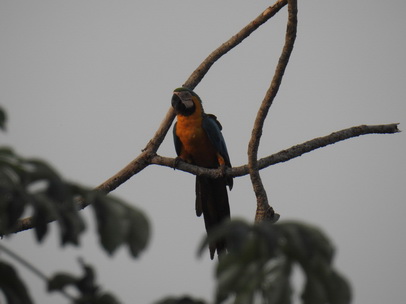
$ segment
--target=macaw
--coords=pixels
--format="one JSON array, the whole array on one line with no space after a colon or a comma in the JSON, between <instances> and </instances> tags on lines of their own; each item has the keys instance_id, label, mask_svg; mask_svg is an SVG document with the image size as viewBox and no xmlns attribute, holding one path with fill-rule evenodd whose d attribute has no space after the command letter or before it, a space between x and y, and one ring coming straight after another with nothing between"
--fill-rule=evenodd
<instances>
[{"instance_id":1,"label":"macaw","mask_svg":"<svg viewBox=\"0 0 406 304\"><path fill-rule=\"evenodd\" d=\"M178 158L188 163L207 168L217 168L221 167L224 172L227 167L231 169L231 165L225 142L221 132L222 126L214 115L205 113L202 106L202 101L196 93L189 89L182 87L174 90L171 102L174 109L177 115L177 121L174 126L173 133L175 147ZM233 181L232 177L225 177L223 173L223 176L215 179L201 176L196 176L196 182L195 186L196 196L195 208L197 217L203 214L207 233L209 234L212 229L224 221L230 218L230 211L227 191L226 186L231 190L233 185ZM216 251L218 255L226 251L226 245L224 240L209 243L210 256L212 260Z\"/></svg>"}]
</instances>

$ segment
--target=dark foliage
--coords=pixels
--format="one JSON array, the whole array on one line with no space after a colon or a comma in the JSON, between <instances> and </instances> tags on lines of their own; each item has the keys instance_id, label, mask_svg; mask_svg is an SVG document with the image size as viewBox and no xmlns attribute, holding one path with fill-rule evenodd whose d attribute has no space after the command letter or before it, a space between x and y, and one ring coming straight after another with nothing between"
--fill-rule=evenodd
<instances>
[{"instance_id":1,"label":"dark foliage","mask_svg":"<svg viewBox=\"0 0 406 304\"><path fill-rule=\"evenodd\" d=\"M228 254L221 255L216 270L217 287L214 302L219 303L225 302L239 304L261 303L272 304L289 304L293 302L292 269L298 265L305 276L301 296L303 304L348 304L351 300L351 292L349 284L333 267L334 248L327 237L318 228L297 222L289 222L274 224L267 222L251 225L241 221L233 220L228 222L214 230L201 246L200 253L210 243L219 239L227 241ZM85 224L78 211L79 203L84 200L92 206L95 215L101 247L112 255L120 245L127 245L132 256L137 257L147 245L150 233L149 221L141 211L118 199L63 180L57 172L46 162L36 159L26 159L19 156L10 148L0 147L0 235L7 235L18 229L19 220L29 206L33 212L36 237L39 242L43 241L48 231L49 222L56 221L59 227L61 244L79 244L80 236L85 229ZM75 297L68 296L74 304L115 304L120 302L110 293L103 292L96 282L96 272L91 266L81 262L84 275L78 276L63 272L56 273L51 279L46 278L49 292L58 291L65 293L65 287L74 287L79 295ZM24 283L12 266L0 260L0 288L8 304L29 304L33 302ZM166 298L156 304L204 304L204 302L186 296L177 298ZM0 108L0 128L5 129L6 114Z\"/></svg>"},{"instance_id":2,"label":"dark foliage","mask_svg":"<svg viewBox=\"0 0 406 304\"><path fill-rule=\"evenodd\" d=\"M27 289L25 285L15 270L12 266L0 261L0 289L3 293L4 296L8 304L31 304L33 303Z\"/></svg>"},{"instance_id":3,"label":"dark foliage","mask_svg":"<svg viewBox=\"0 0 406 304\"><path fill-rule=\"evenodd\" d=\"M267 222L251 225L241 221L230 221L216 230L202 245L201 250L212 240L218 238L225 238L227 242L229 253L220 257L216 273L218 282L215 303L221 303L232 298L232 303L254 303L254 299L261 298L260 303L275 304L287 304L292 303L293 288L291 283L293 266L298 265L304 273L305 281L302 293L302 303L309 304L326 303L335 304L348 304L351 300L351 291L348 282L332 266L334 249L328 238L318 229L312 226L297 222L289 222L274 224Z\"/></svg>"},{"instance_id":4,"label":"dark foliage","mask_svg":"<svg viewBox=\"0 0 406 304\"><path fill-rule=\"evenodd\" d=\"M131 255L136 258L147 246L150 234L150 226L147 218L140 210L118 199L64 180L47 162L37 159L29 159L21 157L10 148L6 147L0 147L0 235L4 236L12 233L19 229L20 220L25 211L32 211L35 235L38 242L42 242L47 234L50 222L56 221L59 227L61 245L70 244L79 245L80 236L85 230L85 224L79 212L79 202L84 200L92 206L95 216L101 245L110 255L121 245L127 245ZM83 264L84 276L80 278L64 273L59 273L50 280L48 286L49 291L60 290L69 285L76 286L82 295L74 303L111 304L118 303L112 295L105 293L101 293L95 283L94 271L90 266ZM0 288L9 304L33 303L24 284L12 266L0 261ZM5 112L0 107L0 128L4 130L6 118Z\"/></svg>"},{"instance_id":5,"label":"dark foliage","mask_svg":"<svg viewBox=\"0 0 406 304\"><path fill-rule=\"evenodd\" d=\"M48 291L61 291L65 288L69 286L73 286L78 292L79 296L73 300L73 304L116 304L120 303L113 295L109 293L103 292L96 282L96 275L94 269L89 265L80 260L83 270L83 275L79 277L63 272L55 274L48 282Z\"/></svg>"}]
</instances>

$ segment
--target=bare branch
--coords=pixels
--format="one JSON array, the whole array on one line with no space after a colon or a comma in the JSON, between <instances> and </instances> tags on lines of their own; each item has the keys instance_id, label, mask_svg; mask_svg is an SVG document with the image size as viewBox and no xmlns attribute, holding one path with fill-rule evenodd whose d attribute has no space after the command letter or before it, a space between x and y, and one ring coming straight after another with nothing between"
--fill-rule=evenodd
<instances>
[{"instance_id":1,"label":"bare branch","mask_svg":"<svg viewBox=\"0 0 406 304\"><path fill-rule=\"evenodd\" d=\"M258 168L263 169L272 165L290 160L317 149L348 139L369 134L392 134L400 132L398 128L398 123L391 123L393 124L377 125L361 125L352 127L335 132L323 137L319 137L291 147L269 156L261 159L258 162ZM239 175L237 171L235 176Z\"/></svg>"},{"instance_id":2,"label":"bare branch","mask_svg":"<svg viewBox=\"0 0 406 304\"><path fill-rule=\"evenodd\" d=\"M236 34L210 54L198 67L191 75L188 79L183 86L192 89L194 89L196 86L203 78L214 63L225 54L239 44L253 32L268 20L274 16L279 10L287 4L287 0L279 0L273 5L269 7L265 10L256 18Z\"/></svg>"},{"instance_id":3,"label":"bare branch","mask_svg":"<svg viewBox=\"0 0 406 304\"><path fill-rule=\"evenodd\" d=\"M261 25L264 23L277 13L282 7L286 5L287 0L278 0L273 6L269 7L261 14L226 42L219 47L208 56L191 75L185 83L184 86L193 89L202 79L214 63L216 61L229 51L240 43ZM149 159L154 156L166 135L175 117L175 114L171 106L160 126L141 154L134 160L112 177L97 187L97 189L107 193L115 189L130 178L132 176L144 169L149 163Z\"/></svg>"},{"instance_id":4,"label":"bare branch","mask_svg":"<svg viewBox=\"0 0 406 304\"><path fill-rule=\"evenodd\" d=\"M296 28L296 0L289 4L289 20L285 45L270 87L265 97L257 118L253 132L253 136L257 141L254 146L250 148L253 152L250 159L251 164L233 168L227 170L226 174L234 177L246 175L252 171L254 178L259 175L258 170L262 169L274 164L286 161L318 148L346 139L364 134L379 133L398 133L397 124L370 126L358 126L336 132L324 137L314 139L261 159L257 161L257 153L263 122L277 92L293 45ZM160 156L156 154L172 123L175 116L174 111L170 108L158 129L141 154L116 174L95 188L106 193L111 192L150 164L156 164L170 167L174 167L174 159ZM199 83L210 68L219 58L240 43L261 25L278 12L281 8L287 4L288 0L280 0L266 10L238 33L223 44L206 58L192 74L184 85L192 89ZM203 168L181 162L177 165L177 169L197 175L206 175L212 177L218 177L223 173L219 170ZM32 217L19 220L16 232L33 228ZM266 192L259 200L266 203L259 206L266 212L273 209L267 203ZM87 203L82 200L78 200L78 205L81 209L86 207Z\"/></svg>"},{"instance_id":5,"label":"bare branch","mask_svg":"<svg viewBox=\"0 0 406 304\"><path fill-rule=\"evenodd\" d=\"M269 204L266 192L261 180L258 167L257 156L263 125L269 110L278 91L293 48L297 30L297 0L288 0L288 20L285 41L285 43L270 86L265 96L257 115L248 148L248 166L253 187L257 200L257 208L255 220L257 222L267 219L275 222L278 218L273 209Z\"/></svg>"},{"instance_id":6,"label":"bare branch","mask_svg":"<svg viewBox=\"0 0 406 304\"><path fill-rule=\"evenodd\" d=\"M391 134L399 132L397 123L382 125L362 125L349 128L338 131L326 136L316 138L294 146L258 160L258 169L260 170L275 164L282 163L317 149L348 139L369 134ZM175 159L157 155L151 152L147 157L142 154L118 173L108 180L96 188L106 193L114 190L115 186L130 178L135 172L139 172L149 164L154 164L174 168ZM176 169L196 175L201 175L214 178L222 177L222 171L218 169L209 169L189 164L185 162L178 162ZM226 170L226 175L236 177L244 176L249 174L249 169L248 164L232 168ZM33 228L33 224L31 216L20 220L15 232L19 232ZM80 208L85 208L88 204L82 200L78 200L78 204ZM139 165L140 159L143 160L142 166Z\"/></svg>"},{"instance_id":7,"label":"bare branch","mask_svg":"<svg viewBox=\"0 0 406 304\"><path fill-rule=\"evenodd\" d=\"M285 162L317 149L345 140L363 135L372 134L392 134L400 132L398 128L398 124L394 123L393 124L379 125L363 125L352 127L335 132L325 136L316 138L294 146L258 160L258 169L260 170L279 163ZM218 169L208 169L183 162L179 162L176 167L176 169L196 175L214 178L219 178L223 172ZM249 174L249 168L247 164L231 168L226 170L226 176L239 177ZM174 168L175 159L156 155L151 160L151 164L159 165Z\"/></svg>"},{"instance_id":8,"label":"bare branch","mask_svg":"<svg viewBox=\"0 0 406 304\"><path fill-rule=\"evenodd\" d=\"M108 193L112 191L125 182L134 175L141 171L150 164L150 160L155 154L165 137L170 127L175 116L175 114L172 108L170 108L167 113L164 119L161 123L158 129L152 138L148 143L139 156L131 162L125 167L113 176L98 186L96 189L106 193ZM82 208L86 207L85 203Z\"/></svg>"},{"instance_id":9,"label":"bare branch","mask_svg":"<svg viewBox=\"0 0 406 304\"><path fill-rule=\"evenodd\" d=\"M96 189L106 193L111 192L125 182L134 175L141 171L150 164L151 158L155 156L158 149L166 135L176 115L171 107L167 113L153 137L148 143L141 154L120 171L106 181L99 185ZM217 60L245 39L254 31L278 12L281 8L287 4L287 0L278 0L274 5L269 7L260 15L251 22L234 36L224 43L207 57L191 75L183 86L193 89L200 82L211 67ZM19 220L15 233L30 229L34 227L32 217L29 217ZM85 208L88 204L82 200L78 200L78 204L80 208Z\"/></svg>"}]
</instances>

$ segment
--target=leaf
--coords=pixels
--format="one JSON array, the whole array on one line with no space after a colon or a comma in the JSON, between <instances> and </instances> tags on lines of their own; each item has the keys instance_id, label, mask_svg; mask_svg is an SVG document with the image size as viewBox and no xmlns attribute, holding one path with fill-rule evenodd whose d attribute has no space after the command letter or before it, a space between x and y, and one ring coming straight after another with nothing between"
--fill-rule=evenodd
<instances>
[{"instance_id":1,"label":"leaf","mask_svg":"<svg viewBox=\"0 0 406 304\"><path fill-rule=\"evenodd\" d=\"M12 229L16 224L20 214L21 214L21 208L23 211L24 205L24 201L20 200L16 200L17 196L16 192L9 189L3 188L0 187L0 233L3 235L7 233L12 230ZM17 210L12 210L15 208Z\"/></svg>"},{"instance_id":2,"label":"leaf","mask_svg":"<svg viewBox=\"0 0 406 304\"><path fill-rule=\"evenodd\" d=\"M82 266L84 274L83 274L82 278L78 279L76 283L76 286L81 293L82 295L94 297L95 296L98 289L99 289L96 283L96 274L93 268L93 267L88 264L87 264L81 259L79 259L79 261Z\"/></svg>"},{"instance_id":3,"label":"leaf","mask_svg":"<svg viewBox=\"0 0 406 304\"><path fill-rule=\"evenodd\" d=\"M62 290L66 287L70 285L75 285L77 281L77 278L69 274L65 273L56 273L52 278L48 280L48 285L47 287L48 291Z\"/></svg>"},{"instance_id":4,"label":"leaf","mask_svg":"<svg viewBox=\"0 0 406 304\"><path fill-rule=\"evenodd\" d=\"M244 221L236 219L238 220L225 221L222 225L216 227L204 238L199 247L198 251L198 255L201 256L204 251L209 243L216 242L217 240L226 239L227 245L227 250L230 252L237 252L241 251L250 234L251 230L251 226Z\"/></svg>"},{"instance_id":5,"label":"leaf","mask_svg":"<svg viewBox=\"0 0 406 304\"><path fill-rule=\"evenodd\" d=\"M15 191L12 196L13 199L8 202L8 205L6 211L8 219L8 225L7 229L10 229L15 226L16 223L23 213L26 203L22 196L19 192Z\"/></svg>"},{"instance_id":6,"label":"leaf","mask_svg":"<svg viewBox=\"0 0 406 304\"><path fill-rule=\"evenodd\" d=\"M112 294L108 293L105 293L100 295L94 300L93 304L120 304L120 303Z\"/></svg>"},{"instance_id":7,"label":"leaf","mask_svg":"<svg viewBox=\"0 0 406 304\"><path fill-rule=\"evenodd\" d=\"M274 257L276 249L277 249L280 236L280 233L277 228L272 222L267 221L263 221L256 224L252 228L255 235L258 240L258 244L262 250L261 254L266 258Z\"/></svg>"},{"instance_id":8,"label":"leaf","mask_svg":"<svg viewBox=\"0 0 406 304\"><path fill-rule=\"evenodd\" d=\"M351 303L352 294L350 286L347 280L343 277L336 271L332 270L326 283L326 288L328 292L328 296L330 304L347 304Z\"/></svg>"},{"instance_id":9,"label":"leaf","mask_svg":"<svg viewBox=\"0 0 406 304\"><path fill-rule=\"evenodd\" d=\"M12 304L33 304L32 300L29 294L29 292L24 283L20 278L14 268L8 264L0 261L0 289L3 293L6 299L7 303Z\"/></svg>"},{"instance_id":10,"label":"leaf","mask_svg":"<svg viewBox=\"0 0 406 304\"><path fill-rule=\"evenodd\" d=\"M127 213L128 220L129 224L128 228L128 232L126 236L126 241L130 250L132 256L137 257L140 253L142 251L147 247L150 236L150 225L146 216L141 211L134 208L128 208Z\"/></svg>"},{"instance_id":11,"label":"leaf","mask_svg":"<svg viewBox=\"0 0 406 304\"><path fill-rule=\"evenodd\" d=\"M100 242L102 246L109 254L113 254L116 249L123 244L127 244L133 257L137 257L141 251L146 248L150 235L150 225L144 213L137 209L112 196L107 196L103 193L94 191L88 195L88 199L92 202L92 205L96 219Z\"/></svg>"},{"instance_id":12,"label":"leaf","mask_svg":"<svg viewBox=\"0 0 406 304\"><path fill-rule=\"evenodd\" d=\"M99 287L96 283L96 274L92 266L86 263L81 259L78 260L81 265L83 270L83 274L80 278L67 273L61 272L54 275L48 282L48 291L63 290L65 287L72 286L76 287L80 294L75 300L74 303L93 304L117 304L121 303L111 294L106 292L99 291Z\"/></svg>"},{"instance_id":13,"label":"leaf","mask_svg":"<svg viewBox=\"0 0 406 304\"><path fill-rule=\"evenodd\" d=\"M13 229L16 225L17 221L22 214L26 205L28 201L28 198L26 194L19 184L18 180L10 168L0 166L0 233L5 234Z\"/></svg>"},{"instance_id":14,"label":"leaf","mask_svg":"<svg viewBox=\"0 0 406 304\"><path fill-rule=\"evenodd\" d=\"M264 283L271 275L269 266L272 260L278 262L275 257L279 237L279 233L273 224L267 222L251 225L241 221L231 221L219 227L215 232L215 234L208 237L208 241L214 237L221 237L226 239L229 249L229 253L221 257L216 272L217 280L216 303L220 303L226 300L230 296L235 296L234 303L238 304L253 303L256 296L260 294L264 295L266 291Z\"/></svg>"},{"instance_id":15,"label":"leaf","mask_svg":"<svg viewBox=\"0 0 406 304\"><path fill-rule=\"evenodd\" d=\"M0 107L0 129L3 129L1 130L6 131L6 125L7 117L6 112L2 109L4 108Z\"/></svg>"},{"instance_id":16,"label":"leaf","mask_svg":"<svg viewBox=\"0 0 406 304\"><path fill-rule=\"evenodd\" d=\"M201 300L197 300L192 298L188 296L182 296L184 297L179 297L177 298L173 297L169 297L159 301L154 304L205 304L205 302Z\"/></svg>"},{"instance_id":17,"label":"leaf","mask_svg":"<svg viewBox=\"0 0 406 304\"><path fill-rule=\"evenodd\" d=\"M242 292L241 288L240 290L241 285L245 285L249 280L248 276L245 276L246 264L240 260L235 257L228 256L224 256L218 265L216 273L217 281L216 295L216 299L215 303L220 303L227 299L229 296L237 291Z\"/></svg>"},{"instance_id":18,"label":"leaf","mask_svg":"<svg viewBox=\"0 0 406 304\"><path fill-rule=\"evenodd\" d=\"M61 208L58 212L59 218L58 222L60 227L61 240L61 244L64 245L70 243L74 245L79 245L79 238L80 234L84 231L86 227L84 222L74 205L73 200L67 208Z\"/></svg>"},{"instance_id":19,"label":"leaf","mask_svg":"<svg viewBox=\"0 0 406 304\"><path fill-rule=\"evenodd\" d=\"M306 281L304 289L301 298L302 296L303 302L305 304L323 304L328 303L327 298L327 292L325 288L323 283L317 275L307 272Z\"/></svg>"},{"instance_id":20,"label":"leaf","mask_svg":"<svg viewBox=\"0 0 406 304\"><path fill-rule=\"evenodd\" d=\"M99 239L102 246L109 254L113 254L116 249L124 242L126 235L127 224L125 220L126 213L120 203L116 203L109 199L104 195L100 194L94 199L92 206L94 210L97 223L97 227L99 235Z\"/></svg>"},{"instance_id":21,"label":"leaf","mask_svg":"<svg viewBox=\"0 0 406 304\"><path fill-rule=\"evenodd\" d=\"M266 265L267 273L264 282L263 292L264 302L270 304L291 304L292 289L290 281L291 270L292 266L290 260L283 256L280 256L271 261Z\"/></svg>"},{"instance_id":22,"label":"leaf","mask_svg":"<svg viewBox=\"0 0 406 304\"><path fill-rule=\"evenodd\" d=\"M334 248L330 241L321 230L313 226L297 222L285 222L276 225L286 240L284 249L288 256L297 261L305 268L310 266L318 258L324 259L327 263L331 262L334 252Z\"/></svg>"},{"instance_id":23,"label":"leaf","mask_svg":"<svg viewBox=\"0 0 406 304\"><path fill-rule=\"evenodd\" d=\"M56 210L55 205L47 196L42 193L32 195L33 201L32 203L34 208L34 212L33 219L36 237L38 242L42 241L47 232L48 224L50 220L56 218Z\"/></svg>"},{"instance_id":24,"label":"leaf","mask_svg":"<svg viewBox=\"0 0 406 304\"><path fill-rule=\"evenodd\" d=\"M337 273L334 268L332 263L334 254L334 250L333 246L326 235L318 228L298 222L287 222L277 225L285 239L283 250L290 259L299 263L305 273L306 280L302 294L303 303L308 304L322 304L326 303L335 304L346 304L351 302L351 292L350 287L346 280Z\"/></svg>"},{"instance_id":25,"label":"leaf","mask_svg":"<svg viewBox=\"0 0 406 304\"><path fill-rule=\"evenodd\" d=\"M72 200L68 185L64 182L55 169L52 168L49 164L44 161L37 159L29 159L23 161L23 163L29 176L30 183L37 181L46 181L48 185L47 191L47 195L55 201L60 202Z\"/></svg>"},{"instance_id":26,"label":"leaf","mask_svg":"<svg viewBox=\"0 0 406 304\"><path fill-rule=\"evenodd\" d=\"M15 155L14 150L10 147L0 147L0 156L11 156Z\"/></svg>"}]
</instances>

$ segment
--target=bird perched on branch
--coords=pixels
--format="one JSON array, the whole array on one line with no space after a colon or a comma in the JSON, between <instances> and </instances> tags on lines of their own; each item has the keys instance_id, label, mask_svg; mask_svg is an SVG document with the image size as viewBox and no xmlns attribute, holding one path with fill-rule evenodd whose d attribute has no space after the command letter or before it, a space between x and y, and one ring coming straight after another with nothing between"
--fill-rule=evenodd
<instances>
[{"instance_id":1,"label":"bird perched on branch","mask_svg":"<svg viewBox=\"0 0 406 304\"><path fill-rule=\"evenodd\" d=\"M177 115L177 121L174 126L173 132L175 147L179 159L198 166L208 168L217 168L221 167L224 174L226 167L231 168L231 165L225 142L221 132L222 128L215 115L204 113L201 100L198 95L189 89L182 87L174 90L172 98L172 105ZM230 217L230 211L227 191L226 186L228 185L231 191L233 184L232 177L228 177L224 176L215 179L196 175L196 213L198 217L203 213L207 233L210 234L212 229ZM210 256L212 260L216 251L219 255L226 250L226 245L224 240L209 243Z\"/></svg>"}]
</instances>

